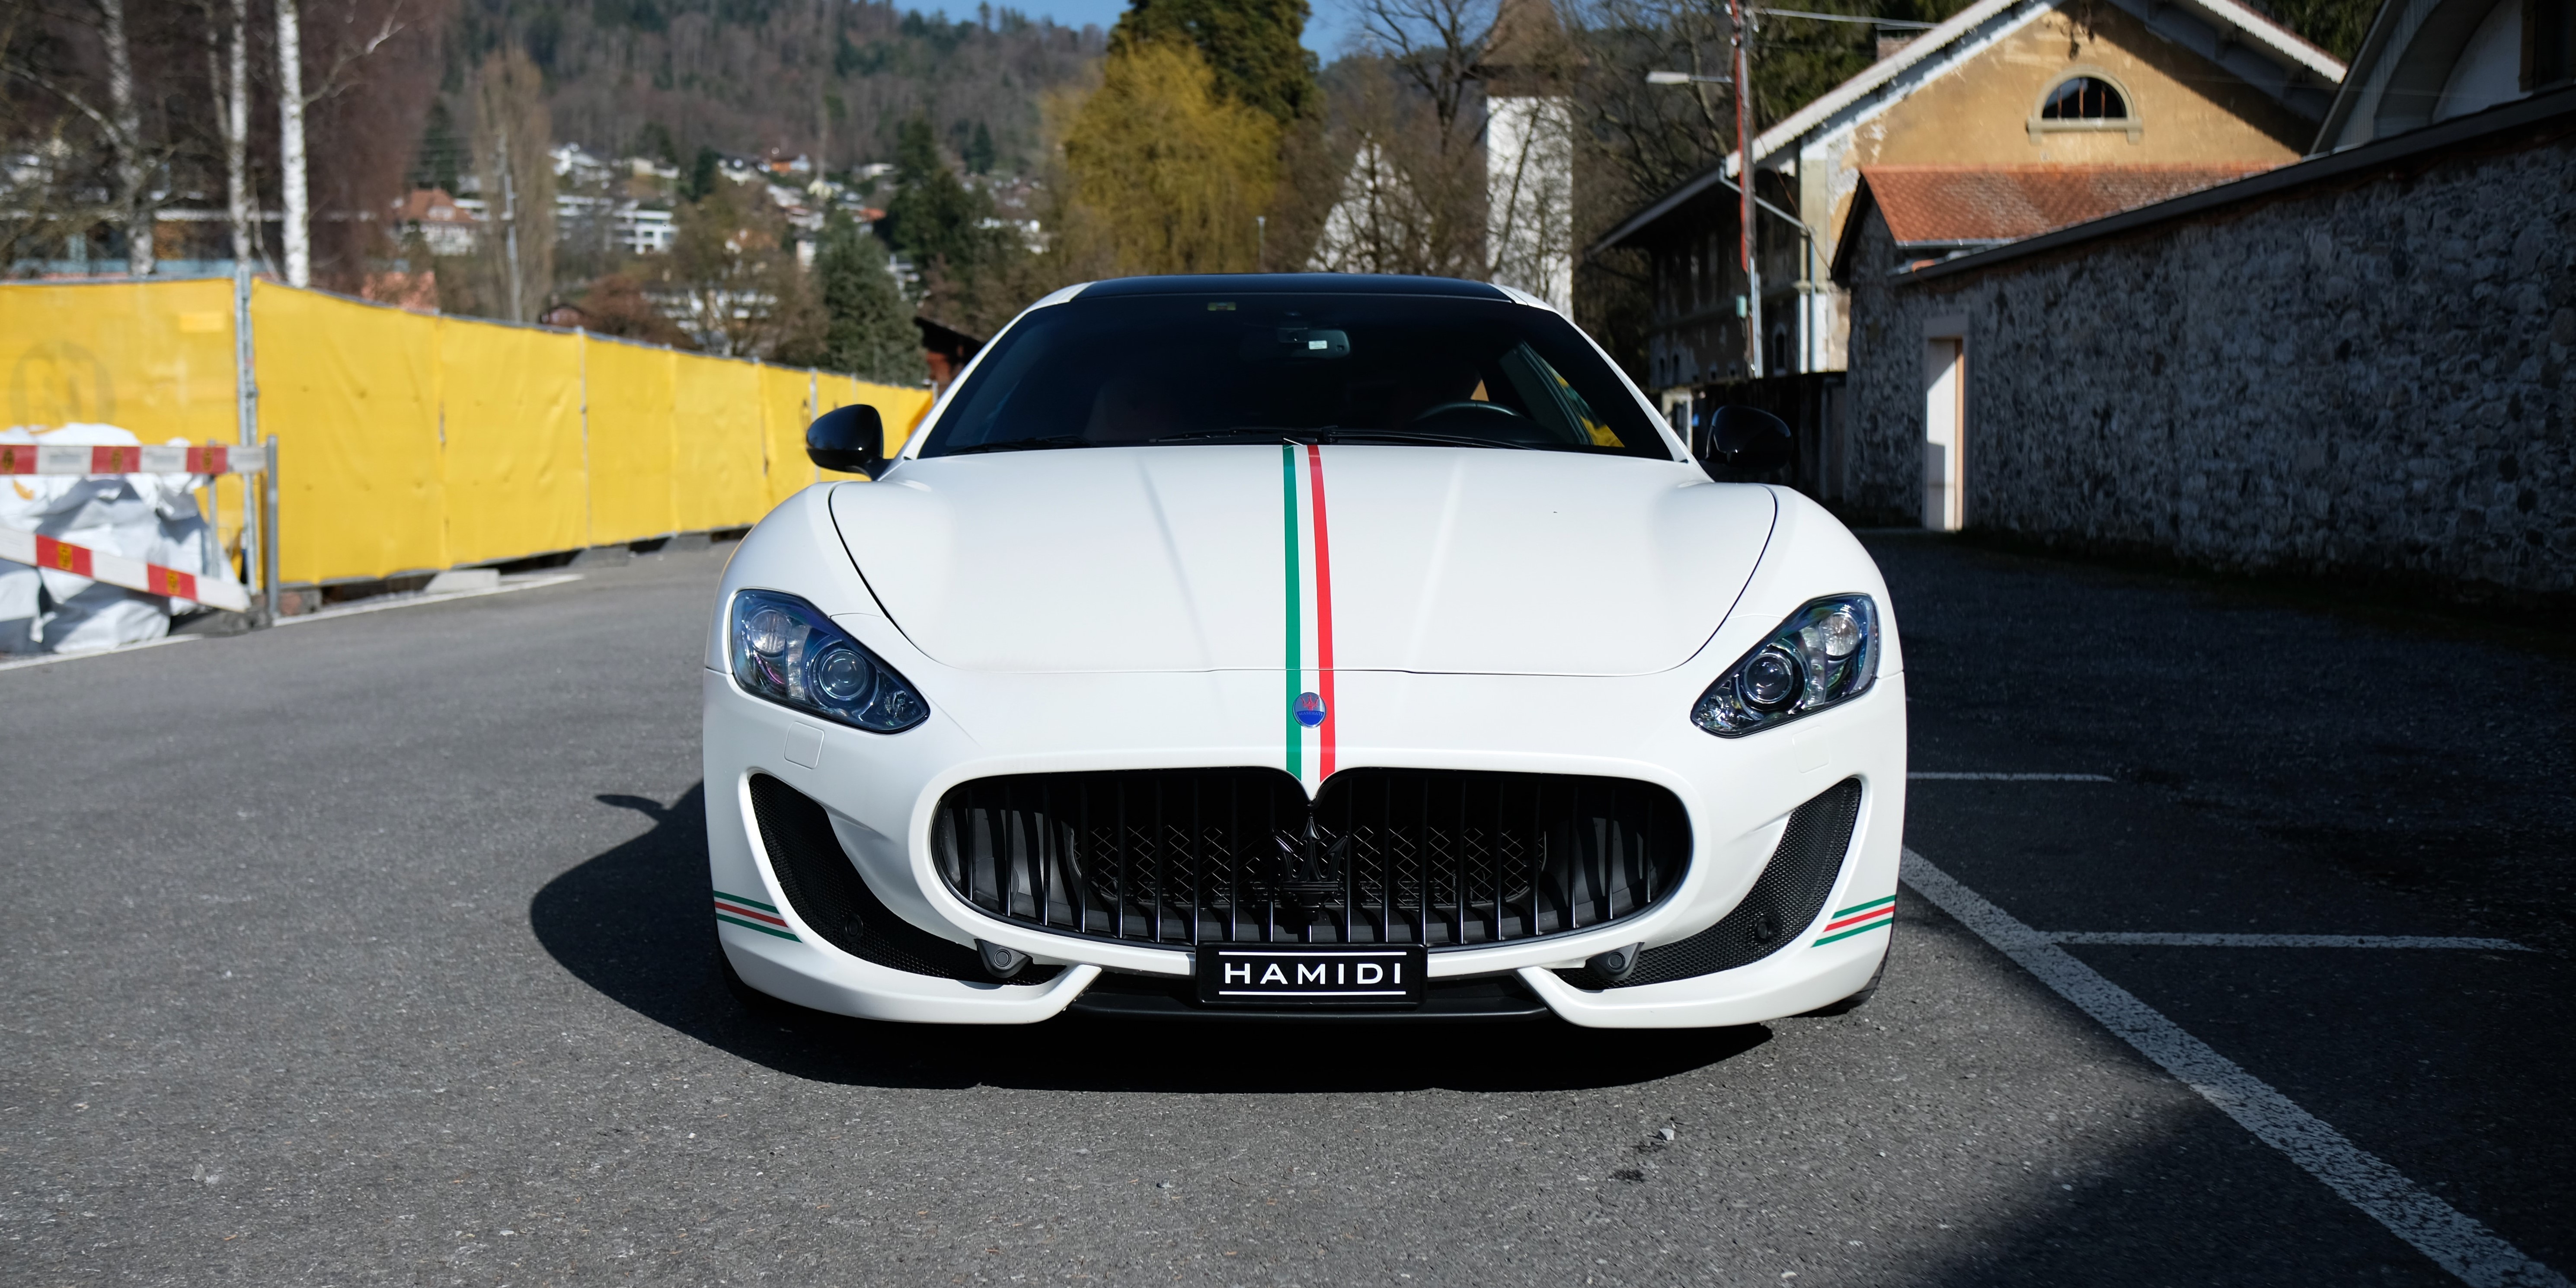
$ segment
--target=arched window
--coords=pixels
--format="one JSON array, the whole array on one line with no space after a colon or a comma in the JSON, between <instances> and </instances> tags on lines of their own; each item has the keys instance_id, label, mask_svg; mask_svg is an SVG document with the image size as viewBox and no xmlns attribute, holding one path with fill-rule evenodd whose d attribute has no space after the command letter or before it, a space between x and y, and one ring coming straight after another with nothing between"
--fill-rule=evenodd
<instances>
[{"instance_id":1,"label":"arched window","mask_svg":"<svg viewBox=\"0 0 2576 1288\"><path fill-rule=\"evenodd\" d=\"M2125 133L2131 144L2142 139L2143 123L2133 110L2129 93L2106 69L2080 66L2061 70L2061 78L2038 100L2026 124L2032 145L2041 145L2046 134L2087 132Z\"/></svg>"},{"instance_id":2,"label":"arched window","mask_svg":"<svg viewBox=\"0 0 2576 1288\"><path fill-rule=\"evenodd\" d=\"M2047 97L2040 114L2043 120L2088 121L2125 120L2129 114L2126 102L2120 91L2104 79L2088 76L2077 76L2062 83Z\"/></svg>"}]
</instances>

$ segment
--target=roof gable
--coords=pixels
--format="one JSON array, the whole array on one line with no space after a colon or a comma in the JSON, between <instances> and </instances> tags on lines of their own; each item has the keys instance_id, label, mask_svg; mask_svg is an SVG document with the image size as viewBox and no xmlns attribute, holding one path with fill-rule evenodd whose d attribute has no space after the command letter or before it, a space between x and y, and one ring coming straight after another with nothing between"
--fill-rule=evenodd
<instances>
[{"instance_id":1,"label":"roof gable","mask_svg":"<svg viewBox=\"0 0 2576 1288\"><path fill-rule=\"evenodd\" d=\"M2023 28L2062 7L2064 0L1982 0L1897 50L1760 134L1752 145L1757 159L1795 152L1803 140L1856 127L1953 72ZM2210 61L2311 121L2323 118L2345 70L2341 63L2237 0L2110 0L2155 35ZM1731 152L1717 165L1630 216L1589 248L1597 252L1618 244L1713 188L1733 189L1741 155Z\"/></svg>"}]
</instances>

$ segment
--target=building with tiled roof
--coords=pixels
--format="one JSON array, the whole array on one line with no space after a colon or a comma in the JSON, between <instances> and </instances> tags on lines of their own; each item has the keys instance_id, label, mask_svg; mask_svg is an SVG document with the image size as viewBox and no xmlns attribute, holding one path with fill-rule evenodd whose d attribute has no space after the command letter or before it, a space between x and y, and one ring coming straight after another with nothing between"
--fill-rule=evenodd
<instances>
[{"instance_id":1,"label":"building with tiled roof","mask_svg":"<svg viewBox=\"0 0 2576 1288\"><path fill-rule=\"evenodd\" d=\"M2109 202L2144 200L2297 160L2318 132L2345 70L2339 62L2238 0L1980 0L1944 23L1888 50L1873 66L1763 132L1754 140L1758 282L1750 292L1737 263L1737 155L1635 212L1592 246L1594 255L1627 246L1646 250L1654 263L1648 382L1672 404L1703 384L1761 375L1841 371L1849 364L1847 297L1828 274L1866 173L1908 173L1907 210L1935 237L1959 235L1952 247L2086 218ZM1802 20L1773 14L1762 21L1773 37ZM1747 355L1747 326L1762 340L1758 371ZM1940 167L1976 169L1984 178L1936 178Z\"/></svg>"},{"instance_id":2,"label":"building with tiled roof","mask_svg":"<svg viewBox=\"0 0 2576 1288\"><path fill-rule=\"evenodd\" d=\"M1873 213L1884 219L1897 248L1920 263L2025 238L2229 182L2272 167L2242 162L2229 164L1889 165L1862 168L1856 194L1836 234L1835 275L1841 276L1860 223Z\"/></svg>"}]
</instances>

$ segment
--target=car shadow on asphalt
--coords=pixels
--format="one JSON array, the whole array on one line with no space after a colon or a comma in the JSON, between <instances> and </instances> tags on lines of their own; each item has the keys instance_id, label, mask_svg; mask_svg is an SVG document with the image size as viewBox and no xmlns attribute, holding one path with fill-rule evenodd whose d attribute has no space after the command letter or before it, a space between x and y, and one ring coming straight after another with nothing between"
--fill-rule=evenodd
<instances>
[{"instance_id":1,"label":"car shadow on asphalt","mask_svg":"<svg viewBox=\"0 0 2576 1288\"><path fill-rule=\"evenodd\" d=\"M736 994L724 980L708 905L702 784L668 805L633 795L601 794L598 803L645 814L653 829L592 858L546 883L531 900L528 917L539 942L568 972L615 1002L690 1037L792 1076L853 1085L926 1088L986 1085L1050 1090L1241 1092L1383 1091L1434 1088L1469 1090L1570 1090L1642 1083L1721 1063L1761 1046L1772 1034L1763 1026L1707 1030L1619 1031L1581 1029L1552 1019L1494 1024L1243 1024L1107 1020L1071 1015L1032 1027L904 1026L836 1016Z\"/></svg>"}]
</instances>

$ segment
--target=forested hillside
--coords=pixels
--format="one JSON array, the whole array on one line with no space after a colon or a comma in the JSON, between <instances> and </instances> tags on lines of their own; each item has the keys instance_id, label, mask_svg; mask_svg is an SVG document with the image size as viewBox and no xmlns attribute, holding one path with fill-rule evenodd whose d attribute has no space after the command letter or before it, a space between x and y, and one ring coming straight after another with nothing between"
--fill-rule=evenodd
<instances>
[{"instance_id":1,"label":"forested hillside","mask_svg":"<svg viewBox=\"0 0 2576 1288\"><path fill-rule=\"evenodd\" d=\"M545 73L555 137L605 152L667 152L684 160L706 145L736 156L774 150L820 156L830 168L893 157L897 125L916 114L927 115L952 150L963 157L986 150L976 142L980 126L997 167L1022 170L1037 159L1043 93L1083 78L1104 44L1099 28L1075 30L983 5L969 18L950 21L891 3L844 0L464 0L447 42L443 101L461 123L467 74L491 50L515 44Z\"/></svg>"}]
</instances>

